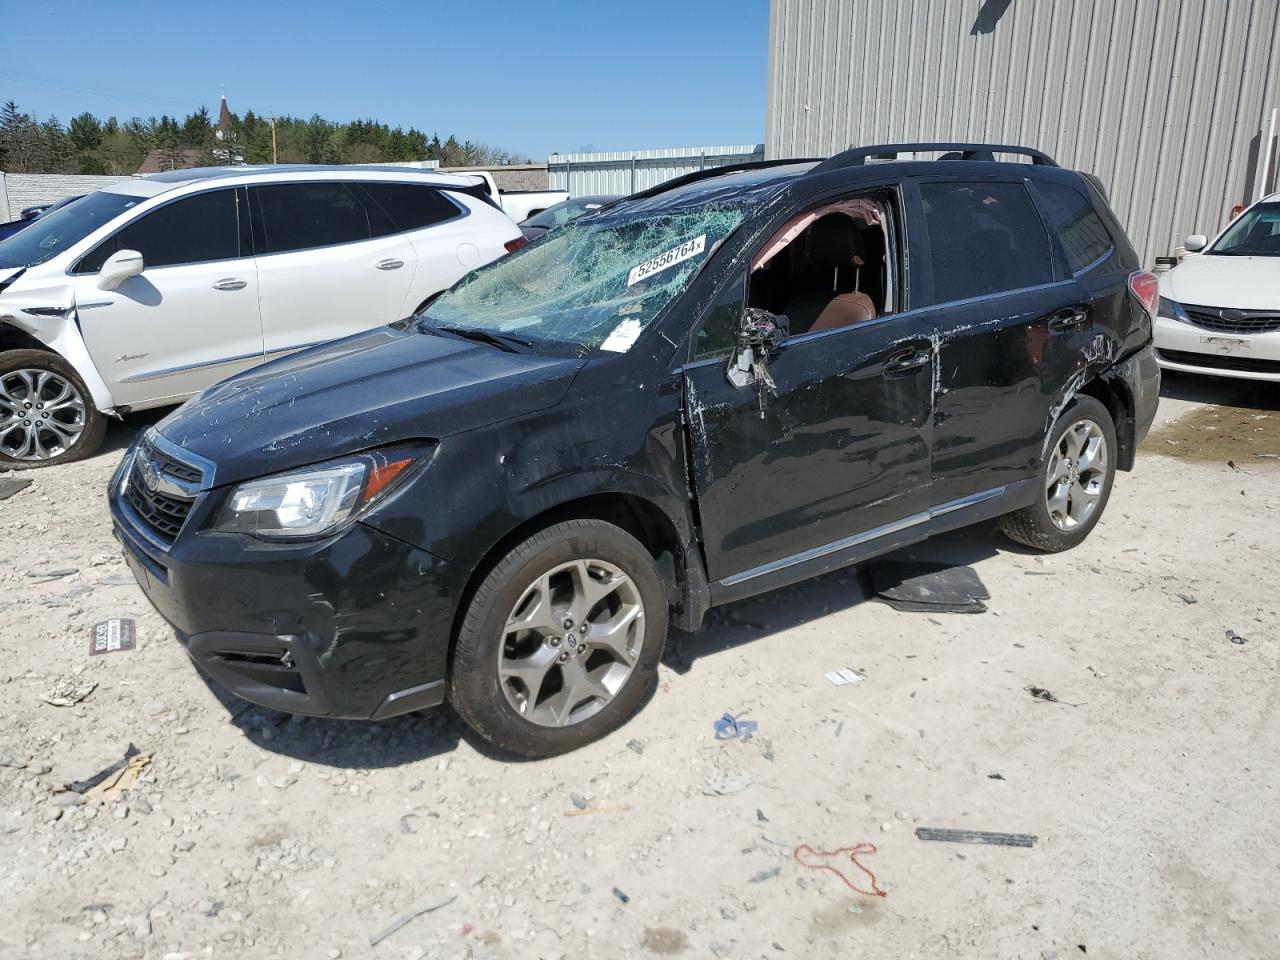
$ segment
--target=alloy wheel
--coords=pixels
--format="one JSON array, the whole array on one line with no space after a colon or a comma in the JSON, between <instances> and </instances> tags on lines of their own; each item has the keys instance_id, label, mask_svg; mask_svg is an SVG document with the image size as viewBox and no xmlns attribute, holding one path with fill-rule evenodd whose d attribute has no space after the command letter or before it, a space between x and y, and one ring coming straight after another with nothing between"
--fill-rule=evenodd
<instances>
[{"instance_id":1,"label":"alloy wheel","mask_svg":"<svg viewBox=\"0 0 1280 960\"><path fill-rule=\"evenodd\" d=\"M48 460L63 455L76 443L85 427L87 414L84 400L76 386L64 377L52 371L36 369L19 369L0 375L0 453L16 460L33 461Z\"/></svg>"},{"instance_id":2,"label":"alloy wheel","mask_svg":"<svg viewBox=\"0 0 1280 960\"><path fill-rule=\"evenodd\" d=\"M1108 452L1106 438L1100 425L1088 418L1074 422L1063 434L1051 454L1046 481L1045 500L1050 520L1059 530L1070 532L1087 522L1096 510L1106 483Z\"/></svg>"},{"instance_id":3,"label":"alloy wheel","mask_svg":"<svg viewBox=\"0 0 1280 960\"><path fill-rule=\"evenodd\" d=\"M528 585L508 615L498 656L499 680L508 703L525 719L540 726L565 727L580 723L601 712L623 688L636 666L644 640L644 608L637 585L616 565L597 559L579 559L555 567Z\"/></svg>"}]
</instances>

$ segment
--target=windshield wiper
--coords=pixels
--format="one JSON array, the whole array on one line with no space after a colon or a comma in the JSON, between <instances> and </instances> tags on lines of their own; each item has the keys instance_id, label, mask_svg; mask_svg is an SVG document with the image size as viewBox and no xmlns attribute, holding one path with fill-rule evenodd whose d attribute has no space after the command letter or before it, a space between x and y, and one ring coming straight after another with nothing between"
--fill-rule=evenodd
<instances>
[{"instance_id":1,"label":"windshield wiper","mask_svg":"<svg viewBox=\"0 0 1280 960\"><path fill-rule=\"evenodd\" d=\"M532 349L534 345L532 341L509 335L478 328L469 328L445 325L433 325L424 327L425 329L479 342L485 342L510 352L521 352L516 348Z\"/></svg>"}]
</instances>

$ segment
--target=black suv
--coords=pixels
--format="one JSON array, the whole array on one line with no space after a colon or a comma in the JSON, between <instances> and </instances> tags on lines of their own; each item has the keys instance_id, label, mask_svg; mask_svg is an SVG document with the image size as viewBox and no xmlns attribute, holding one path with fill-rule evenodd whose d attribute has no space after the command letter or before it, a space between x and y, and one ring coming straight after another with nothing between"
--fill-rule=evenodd
<instances>
[{"instance_id":1,"label":"black suv","mask_svg":"<svg viewBox=\"0 0 1280 960\"><path fill-rule=\"evenodd\" d=\"M518 755L555 755L619 727L649 692L669 623L694 631L710 607L779 587L993 516L1013 539L1052 552L1080 544L1103 514L1117 468L1128 471L1156 410L1159 374L1151 350L1156 278L1143 272L1098 183L1028 148L964 144L908 144L854 149L822 161L753 163L698 172L608 205L473 273L411 319L273 362L211 388L149 431L127 452L109 491L116 532L140 584L202 670L243 698L289 712L372 720L449 702L482 737ZM905 150L939 159L892 160Z\"/></svg>"}]
</instances>

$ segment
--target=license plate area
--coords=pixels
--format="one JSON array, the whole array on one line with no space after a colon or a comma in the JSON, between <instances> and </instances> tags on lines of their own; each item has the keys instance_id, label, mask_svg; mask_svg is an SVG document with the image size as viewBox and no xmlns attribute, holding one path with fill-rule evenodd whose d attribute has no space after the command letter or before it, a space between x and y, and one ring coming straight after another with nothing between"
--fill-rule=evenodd
<instances>
[{"instance_id":1,"label":"license plate area","mask_svg":"<svg viewBox=\"0 0 1280 960\"><path fill-rule=\"evenodd\" d=\"M1201 336L1200 341L1206 352L1212 352L1227 355L1240 355L1249 353L1251 345L1250 340L1241 338L1222 336Z\"/></svg>"}]
</instances>

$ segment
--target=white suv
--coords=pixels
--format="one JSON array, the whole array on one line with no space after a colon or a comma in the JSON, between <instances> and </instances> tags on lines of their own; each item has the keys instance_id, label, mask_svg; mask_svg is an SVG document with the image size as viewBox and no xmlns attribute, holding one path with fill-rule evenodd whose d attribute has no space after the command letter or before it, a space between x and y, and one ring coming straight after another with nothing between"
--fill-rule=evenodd
<instances>
[{"instance_id":1,"label":"white suv","mask_svg":"<svg viewBox=\"0 0 1280 960\"><path fill-rule=\"evenodd\" d=\"M515 222L492 204L477 177L439 175L392 167L271 166L183 170L129 179L76 201L0 243L0 469L64 462L91 455L103 439L105 417L181 401L226 377L284 354L405 318L470 271L525 242Z\"/></svg>"}]
</instances>

